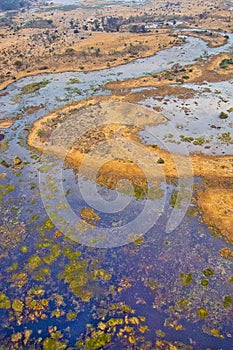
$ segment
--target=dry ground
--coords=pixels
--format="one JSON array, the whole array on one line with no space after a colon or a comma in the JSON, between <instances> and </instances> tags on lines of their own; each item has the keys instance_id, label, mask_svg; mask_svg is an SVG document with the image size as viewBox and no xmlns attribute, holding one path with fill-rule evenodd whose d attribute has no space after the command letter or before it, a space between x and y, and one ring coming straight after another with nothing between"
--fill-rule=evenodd
<instances>
[{"instance_id":1,"label":"dry ground","mask_svg":"<svg viewBox=\"0 0 233 350\"><path fill-rule=\"evenodd\" d=\"M90 25L95 19L100 20L103 16L122 17L126 19L130 17L142 16L141 24L145 24L143 20L143 16L150 18L152 23L156 20L173 20L182 21L184 27L218 30L230 32L233 24L233 18L231 13L221 1L194 1L182 0L177 3L168 3L161 0L154 2L150 2L145 6L132 7L124 6L115 6L99 9L80 9L69 11L52 10L45 12L30 12L20 13L14 17L11 25L0 26L0 89L4 89L11 82L24 76L38 74L44 72L53 72L73 70L95 70L121 64L137 58L149 56L164 48L182 43L174 35L174 27L165 25L157 30L153 28L149 34L135 34L129 33L129 27L122 27L120 33L110 33L94 32L90 30ZM217 46L224 43L225 38L221 36L210 36L203 34L189 33L190 35L199 36L208 41L210 45ZM30 21L37 21L42 19L49 22L38 28L26 27ZM78 33L74 33L71 23L77 23ZM89 25L88 30L83 30L83 25Z\"/></svg>"},{"instance_id":2,"label":"dry ground","mask_svg":"<svg viewBox=\"0 0 233 350\"><path fill-rule=\"evenodd\" d=\"M217 184L214 182L208 184L208 187L205 183L204 189L199 191L198 192L198 198L197 203L200 209L203 214L203 221L207 223L211 228L218 229L221 233L229 242L233 244L233 194L232 177L224 182L220 180Z\"/></svg>"},{"instance_id":3,"label":"dry ground","mask_svg":"<svg viewBox=\"0 0 233 350\"><path fill-rule=\"evenodd\" d=\"M179 90L185 92L185 88L179 87L173 87L168 84L176 83L174 84L179 84L183 76L187 76L186 82L192 83L203 84L203 81L213 82L226 81L233 78L233 65L229 65L228 67L224 69L220 67L220 63L221 63L223 59L233 59L233 54L220 54L212 57L209 61L201 61L194 65L186 66L185 68L177 69L173 69L165 71L158 73L153 76L149 76L143 77L136 79L131 79L121 82L111 82L106 85L106 88L114 92L119 94L121 90L125 90L126 89L130 90L135 88L146 87L157 87L159 91L158 90L158 95L163 96L171 94L179 95ZM192 92L188 89L186 89L186 92ZM186 95L186 99L191 96Z\"/></svg>"}]
</instances>

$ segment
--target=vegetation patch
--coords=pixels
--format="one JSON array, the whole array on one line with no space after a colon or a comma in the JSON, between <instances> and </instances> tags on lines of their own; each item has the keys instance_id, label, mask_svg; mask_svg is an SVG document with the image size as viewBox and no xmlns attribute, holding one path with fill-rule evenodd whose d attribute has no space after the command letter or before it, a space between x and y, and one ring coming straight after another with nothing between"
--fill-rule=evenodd
<instances>
[{"instance_id":1,"label":"vegetation patch","mask_svg":"<svg viewBox=\"0 0 233 350\"><path fill-rule=\"evenodd\" d=\"M221 67L219 68L226 69L230 66L228 65L233 65L233 59L223 59L219 65Z\"/></svg>"},{"instance_id":2,"label":"vegetation patch","mask_svg":"<svg viewBox=\"0 0 233 350\"><path fill-rule=\"evenodd\" d=\"M11 303L9 298L3 293L0 293L0 309L9 309L11 307Z\"/></svg>"},{"instance_id":3,"label":"vegetation patch","mask_svg":"<svg viewBox=\"0 0 233 350\"><path fill-rule=\"evenodd\" d=\"M230 116L225 112L221 112L219 116L220 119L226 119Z\"/></svg>"},{"instance_id":4,"label":"vegetation patch","mask_svg":"<svg viewBox=\"0 0 233 350\"><path fill-rule=\"evenodd\" d=\"M30 94L40 90L40 89L45 87L49 84L49 80L43 79L45 80L43 80L39 82L33 82L24 86L22 89L22 91L20 95Z\"/></svg>"},{"instance_id":5,"label":"vegetation patch","mask_svg":"<svg viewBox=\"0 0 233 350\"><path fill-rule=\"evenodd\" d=\"M191 273L186 274L184 273L180 273L180 280L182 285L185 286L189 286L193 280L193 277Z\"/></svg>"}]
</instances>

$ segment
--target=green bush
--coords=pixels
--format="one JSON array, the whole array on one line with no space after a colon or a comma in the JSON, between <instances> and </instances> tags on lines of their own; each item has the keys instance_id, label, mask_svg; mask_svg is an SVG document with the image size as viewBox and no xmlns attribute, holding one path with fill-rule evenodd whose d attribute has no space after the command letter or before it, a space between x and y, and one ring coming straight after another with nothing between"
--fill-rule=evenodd
<instances>
[{"instance_id":1,"label":"green bush","mask_svg":"<svg viewBox=\"0 0 233 350\"><path fill-rule=\"evenodd\" d=\"M227 119L229 116L227 113L223 112L221 112L219 116L220 119Z\"/></svg>"}]
</instances>

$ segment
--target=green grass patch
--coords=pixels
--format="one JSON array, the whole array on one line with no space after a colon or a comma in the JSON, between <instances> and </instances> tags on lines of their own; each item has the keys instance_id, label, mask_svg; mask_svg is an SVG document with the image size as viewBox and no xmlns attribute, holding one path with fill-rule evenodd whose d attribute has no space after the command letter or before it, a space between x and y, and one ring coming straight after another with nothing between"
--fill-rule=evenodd
<instances>
[{"instance_id":1,"label":"green grass patch","mask_svg":"<svg viewBox=\"0 0 233 350\"><path fill-rule=\"evenodd\" d=\"M25 85L22 89L21 95L22 93L22 95L29 94L33 93L48 85L49 84L49 80L43 79L45 80L43 80L39 82L35 82Z\"/></svg>"}]
</instances>

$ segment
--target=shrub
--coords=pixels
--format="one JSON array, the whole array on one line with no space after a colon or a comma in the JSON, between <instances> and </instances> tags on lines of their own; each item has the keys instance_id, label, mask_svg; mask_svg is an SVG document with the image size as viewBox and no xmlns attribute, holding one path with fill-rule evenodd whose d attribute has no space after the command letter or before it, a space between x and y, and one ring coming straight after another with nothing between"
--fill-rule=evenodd
<instances>
[{"instance_id":1,"label":"shrub","mask_svg":"<svg viewBox=\"0 0 233 350\"><path fill-rule=\"evenodd\" d=\"M13 64L17 67L21 67L23 64L21 60L16 60Z\"/></svg>"},{"instance_id":2,"label":"shrub","mask_svg":"<svg viewBox=\"0 0 233 350\"><path fill-rule=\"evenodd\" d=\"M221 112L219 116L220 119L227 119L229 116L227 113L223 112Z\"/></svg>"}]
</instances>

